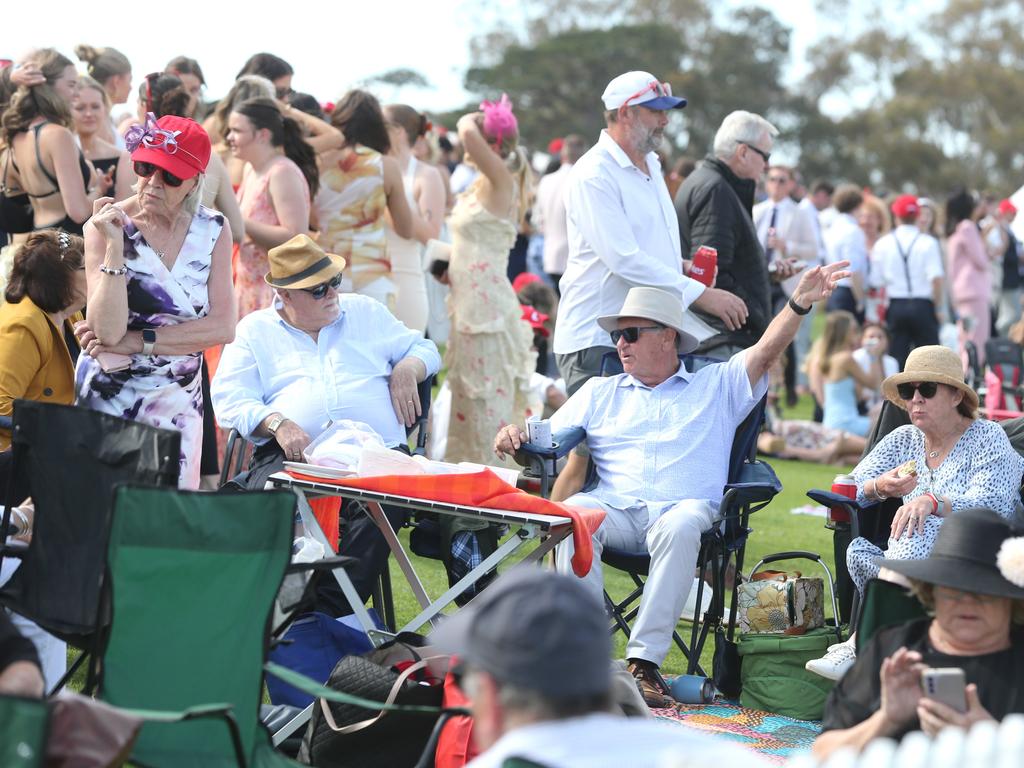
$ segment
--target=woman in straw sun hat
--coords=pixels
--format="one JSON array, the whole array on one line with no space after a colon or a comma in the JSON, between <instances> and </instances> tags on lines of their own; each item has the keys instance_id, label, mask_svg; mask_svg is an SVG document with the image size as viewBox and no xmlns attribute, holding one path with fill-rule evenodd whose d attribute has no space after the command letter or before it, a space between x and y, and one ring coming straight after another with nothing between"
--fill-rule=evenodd
<instances>
[{"instance_id":1,"label":"woman in straw sun hat","mask_svg":"<svg viewBox=\"0 0 1024 768\"><path fill-rule=\"evenodd\" d=\"M869 578L894 578L889 570L880 570L874 559L884 554L888 560L915 560L927 557L946 518L970 507L986 507L1009 519L1018 505L1024 461L1013 449L1001 426L977 417L978 395L965 383L959 356L943 346L918 346L908 357L904 372L886 378L882 386L883 396L908 412L912 424L893 429L854 469L858 502L868 504L896 497L903 499L892 525L886 552L862 537L852 541L846 553L850 575L861 593ZM808 662L808 669L837 680L854 661L853 640L832 647L823 659Z\"/></svg>"}]
</instances>

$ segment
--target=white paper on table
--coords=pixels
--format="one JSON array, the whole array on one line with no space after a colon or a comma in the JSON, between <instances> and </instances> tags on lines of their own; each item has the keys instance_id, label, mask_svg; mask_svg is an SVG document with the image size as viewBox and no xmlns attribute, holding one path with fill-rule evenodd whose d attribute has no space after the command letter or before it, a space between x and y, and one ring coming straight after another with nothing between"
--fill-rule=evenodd
<instances>
[{"instance_id":1,"label":"white paper on table","mask_svg":"<svg viewBox=\"0 0 1024 768\"><path fill-rule=\"evenodd\" d=\"M368 477L390 475L421 475L466 474L480 471L485 468L490 470L506 483L515 486L519 475L518 470L466 462L455 463L432 461L422 456L409 456L398 451L373 447L364 447L360 456L357 472L360 477Z\"/></svg>"}]
</instances>

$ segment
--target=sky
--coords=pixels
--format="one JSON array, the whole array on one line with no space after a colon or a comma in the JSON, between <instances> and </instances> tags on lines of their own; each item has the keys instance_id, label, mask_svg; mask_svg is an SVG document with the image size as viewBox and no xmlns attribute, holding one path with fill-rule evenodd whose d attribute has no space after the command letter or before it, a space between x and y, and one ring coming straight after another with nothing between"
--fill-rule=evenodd
<instances>
[{"instance_id":1,"label":"sky","mask_svg":"<svg viewBox=\"0 0 1024 768\"><path fill-rule=\"evenodd\" d=\"M374 75L397 68L416 69L431 83L431 88L395 90L387 86L374 86L373 90L384 103L400 98L427 112L460 108L470 97L461 86L469 57L469 41L481 19L472 0L451 0L439 5L410 0L379 0L373 3L335 3L340 11L325 17L325 3L299 0L272 3L262 0L231 4L216 0L191 7L211 9L207 16L183 13L187 5L154 3L93 6L92 12L84 13L80 0L48 0L46 14L67 22L41 25L33 3L6 3L0 41L0 57L13 58L30 48L54 46L74 60L73 49L76 44L112 45L132 60L134 87L149 72L162 70L169 59L182 54L199 60L207 80L206 99L216 99L227 91L245 60L254 52L269 51L287 60L296 72L292 87L328 102ZM818 31L813 21L813 0L790 0L785 3L761 2L794 29L794 78L802 74L802 53ZM505 21L514 22L521 8L515 0L503 0ZM104 9L118 13L124 21L114 23ZM329 37L317 31L326 27L334 30Z\"/></svg>"}]
</instances>

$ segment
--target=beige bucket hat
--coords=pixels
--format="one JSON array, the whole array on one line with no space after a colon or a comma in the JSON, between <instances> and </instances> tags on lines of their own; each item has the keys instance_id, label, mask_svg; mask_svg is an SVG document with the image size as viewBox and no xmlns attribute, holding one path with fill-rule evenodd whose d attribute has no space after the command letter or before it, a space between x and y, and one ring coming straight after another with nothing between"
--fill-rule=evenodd
<instances>
[{"instance_id":1,"label":"beige bucket hat","mask_svg":"<svg viewBox=\"0 0 1024 768\"><path fill-rule=\"evenodd\" d=\"M947 385L961 390L972 411L978 409L979 401L977 393L965 383L962 364L959 355L950 349L940 345L929 345L915 348L908 357L903 372L890 376L883 381L882 390L886 398L905 410L907 405L898 395L897 386L904 383L919 382L934 382Z\"/></svg>"},{"instance_id":2,"label":"beige bucket hat","mask_svg":"<svg viewBox=\"0 0 1024 768\"><path fill-rule=\"evenodd\" d=\"M620 313L598 317L597 321L600 327L609 332L616 329L618 319L631 317L647 319L673 329L680 335L679 353L683 354L693 351L699 343L695 337L683 330L683 313L682 302L678 295L653 287L634 287L629 290Z\"/></svg>"}]
</instances>

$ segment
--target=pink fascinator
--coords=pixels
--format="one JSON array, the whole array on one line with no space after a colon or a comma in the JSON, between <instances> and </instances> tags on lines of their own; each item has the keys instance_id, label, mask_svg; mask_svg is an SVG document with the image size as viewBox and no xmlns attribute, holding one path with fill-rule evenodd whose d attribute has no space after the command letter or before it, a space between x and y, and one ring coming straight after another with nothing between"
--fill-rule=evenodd
<instances>
[{"instance_id":1,"label":"pink fascinator","mask_svg":"<svg viewBox=\"0 0 1024 768\"><path fill-rule=\"evenodd\" d=\"M480 104L480 108L484 115L483 126L486 133L496 139L500 148L505 137L516 134L518 130L517 120L512 110L512 102L504 92L499 100L495 102L485 100Z\"/></svg>"}]
</instances>

